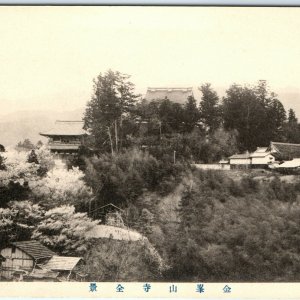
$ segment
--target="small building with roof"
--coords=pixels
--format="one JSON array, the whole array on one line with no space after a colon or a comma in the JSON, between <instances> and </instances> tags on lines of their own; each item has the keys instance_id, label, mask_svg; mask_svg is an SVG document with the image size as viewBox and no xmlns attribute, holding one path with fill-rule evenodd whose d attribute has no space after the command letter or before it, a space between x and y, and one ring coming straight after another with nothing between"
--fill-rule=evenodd
<instances>
[{"instance_id":1,"label":"small building with roof","mask_svg":"<svg viewBox=\"0 0 300 300\"><path fill-rule=\"evenodd\" d=\"M250 168L251 164L251 157L249 152L248 151L242 154L235 154L229 157L230 168L233 169L241 169Z\"/></svg>"},{"instance_id":2,"label":"small building with roof","mask_svg":"<svg viewBox=\"0 0 300 300\"><path fill-rule=\"evenodd\" d=\"M12 279L14 272L18 272L20 270L30 272L38 265L36 264L42 264L49 260L55 253L37 241L31 240L32 241L27 241L13 242L7 247L1 250L1 256L5 258L1 265L1 277L8 279Z\"/></svg>"},{"instance_id":3,"label":"small building with roof","mask_svg":"<svg viewBox=\"0 0 300 300\"><path fill-rule=\"evenodd\" d=\"M61 281L64 280L68 281L73 279L79 281L81 281L85 276L86 275L82 272L82 268L84 264L83 258L79 257L72 257L60 256L54 255L48 262L41 267L46 270L50 270L53 272L58 272L60 276L58 276Z\"/></svg>"},{"instance_id":4,"label":"small building with roof","mask_svg":"<svg viewBox=\"0 0 300 300\"><path fill-rule=\"evenodd\" d=\"M87 133L83 128L83 121L56 121L53 128L47 131L40 133L41 136L48 137L49 141L48 142L48 147L52 153L63 154L74 154L78 153L80 146L84 144Z\"/></svg>"},{"instance_id":5,"label":"small building with roof","mask_svg":"<svg viewBox=\"0 0 300 300\"><path fill-rule=\"evenodd\" d=\"M189 97L192 96L193 98L193 91L192 87L148 87L145 97L145 99L149 101L154 100L158 100L169 99L169 100L177 103L184 104Z\"/></svg>"},{"instance_id":6,"label":"small building with roof","mask_svg":"<svg viewBox=\"0 0 300 300\"><path fill-rule=\"evenodd\" d=\"M251 160L251 164L252 168L264 168L271 164L275 162L275 158L270 151L269 152L267 147L258 147L257 150L250 154Z\"/></svg>"},{"instance_id":7,"label":"small building with roof","mask_svg":"<svg viewBox=\"0 0 300 300\"><path fill-rule=\"evenodd\" d=\"M300 144L289 143L275 142L271 142L268 148L268 151L279 161L284 161L291 160L295 158L300 158Z\"/></svg>"}]
</instances>

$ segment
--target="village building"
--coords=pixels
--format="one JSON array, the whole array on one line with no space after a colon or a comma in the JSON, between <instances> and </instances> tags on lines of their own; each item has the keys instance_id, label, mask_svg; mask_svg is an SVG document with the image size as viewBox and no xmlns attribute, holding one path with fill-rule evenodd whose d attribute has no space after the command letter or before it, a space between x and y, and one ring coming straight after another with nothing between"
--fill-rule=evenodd
<instances>
[{"instance_id":1,"label":"village building","mask_svg":"<svg viewBox=\"0 0 300 300\"><path fill-rule=\"evenodd\" d=\"M83 128L83 124L84 125L82 121L56 121L54 127L48 131L39 134L43 136L48 137L49 141L48 142L48 146L51 152L56 154L67 155L74 154L78 153L80 146L84 145L87 133Z\"/></svg>"},{"instance_id":2,"label":"village building","mask_svg":"<svg viewBox=\"0 0 300 300\"><path fill-rule=\"evenodd\" d=\"M11 245L1 250L1 255L4 259L1 264L1 277L8 279L12 279L15 274L19 272L19 277L22 277L26 272L30 272L39 264L44 263L52 257L55 253L50 250L37 241L30 241L12 242Z\"/></svg>"},{"instance_id":3,"label":"village building","mask_svg":"<svg viewBox=\"0 0 300 300\"><path fill-rule=\"evenodd\" d=\"M59 256L36 240L27 241L13 242L9 246L1 250L1 277L7 280L30 281L82 281L87 275L83 272L84 262L81 257L71 257Z\"/></svg>"},{"instance_id":4,"label":"village building","mask_svg":"<svg viewBox=\"0 0 300 300\"><path fill-rule=\"evenodd\" d=\"M246 169L251 167L251 156L249 152L245 152L247 153L239 154L235 154L229 157L229 162L231 170L232 169Z\"/></svg>"},{"instance_id":5,"label":"village building","mask_svg":"<svg viewBox=\"0 0 300 300\"><path fill-rule=\"evenodd\" d=\"M300 160L300 144L287 143L279 142L270 142L269 147L258 147L257 150L252 153L247 152L243 154L236 154L229 157L229 161L231 169L240 168L265 168L267 167L275 169L277 168L282 169L287 169L298 168L298 164Z\"/></svg>"},{"instance_id":6,"label":"village building","mask_svg":"<svg viewBox=\"0 0 300 300\"><path fill-rule=\"evenodd\" d=\"M145 99L149 101L154 100L158 100L169 99L169 100L180 104L184 104L189 97L192 96L193 98L193 91L192 87L177 87L179 88L172 87L174 88L168 87L148 87L145 97Z\"/></svg>"},{"instance_id":7,"label":"village building","mask_svg":"<svg viewBox=\"0 0 300 300\"><path fill-rule=\"evenodd\" d=\"M81 281L87 276L83 271L84 262L82 258L80 257L72 257L60 256L54 255L48 262L41 267L46 270L50 270L53 272L57 272L58 274L58 279L61 281L71 281L69 280Z\"/></svg>"},{"instance_id":8,"label":"village building","mask_svg":"<svg viewBox=\"0 0 300 300\"><path fill-rule=\"evenodd\" d=\"M277 166L277 169L282 170L286 169L286 171L295 170L299 170L300 168L300 158L297 158L290 160L283 163Z\"/></svg>"},{"instance_id":9,"label":"village building","mask_svg":"<svg viewBox=\"0 0 300 300\"><path fill-rule=\"evenodd\" d=\"M267 147L258 147L256 151L250 154L251 162L251 167L254 168L265 168L269 166L271 164L275 162L275 157L269 152Z\"/></svg>"},{"instance_id":10,"label":"village building","mask_svg":"<svg viewBox=\"0 0 300 300\"><path fill-rule=\"evenodd\" d=\"M274 156L276 160L281 161L286 161L291 160L295 158L300 158L300 144L287 143L277 142L271 142L268 148L268 151Z\"/></svg>"}]
</instances>

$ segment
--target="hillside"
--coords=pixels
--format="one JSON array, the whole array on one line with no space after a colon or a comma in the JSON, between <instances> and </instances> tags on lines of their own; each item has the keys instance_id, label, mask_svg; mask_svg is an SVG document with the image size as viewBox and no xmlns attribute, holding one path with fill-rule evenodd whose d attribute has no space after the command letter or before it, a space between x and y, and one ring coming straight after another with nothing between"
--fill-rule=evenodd
<instances>
[{"instance_id":1,"label":"hillside","mask_svg":"<svg viewBox=\"0 0 300 300\"><path fill-rule=\"evenodd\" d=\"M84 260L86 261L85 272L89 274L91 280L96 281L140 281L161 280L164 267L163 261L153 247L147 240L148 239L135 241L121 240L103 238L91 239L91 245L84 256Z\"/></svg>"}]
</instances>

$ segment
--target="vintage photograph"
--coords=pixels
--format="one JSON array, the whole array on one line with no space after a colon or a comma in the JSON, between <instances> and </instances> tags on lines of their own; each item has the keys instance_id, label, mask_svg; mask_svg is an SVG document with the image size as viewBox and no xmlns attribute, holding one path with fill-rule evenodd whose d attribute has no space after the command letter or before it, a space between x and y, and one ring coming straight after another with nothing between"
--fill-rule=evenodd
<instances>
[{"instance_id":1,"label":"vintage photograph","mask_svg":"<svg viewBox=\"0 0 300 300\"><path fill-rule=\"evenodd\" d=\"M31 6L0 6L0 281L47 282L300 282L300 120L300 8L255 7Z\"/></svg>"}]
</instances>

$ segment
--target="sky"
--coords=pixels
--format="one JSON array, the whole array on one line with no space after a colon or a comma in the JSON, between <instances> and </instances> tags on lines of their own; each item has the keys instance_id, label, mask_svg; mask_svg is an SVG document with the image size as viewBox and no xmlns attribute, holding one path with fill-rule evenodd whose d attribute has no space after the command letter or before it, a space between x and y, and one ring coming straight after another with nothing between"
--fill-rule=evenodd
<instances>
[{"instance_id":1,"label":"sky","mask_svg":"<svg viewBox=\"0 0 300 300\"><path fill-rule=\"evenodd\" d=\"M0 11L0 115L20 110L71 110L84 107L92 95L93 78L109 69L116 70L130 75L138 93L145 94L147 87L178 86L191 86L195 88L205 82L210 82L213 87L228 87L233 83L252 84L261 79L267 80L272 90L276 92L281 89L296 90L300 87L300 8L200 7L59 7L1 6Z\"/></svg>"}]
</instances>

